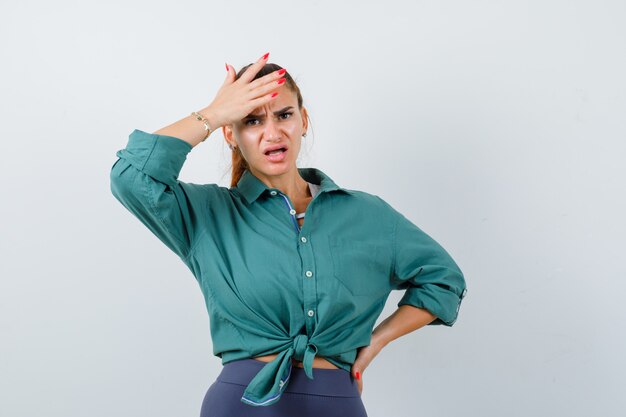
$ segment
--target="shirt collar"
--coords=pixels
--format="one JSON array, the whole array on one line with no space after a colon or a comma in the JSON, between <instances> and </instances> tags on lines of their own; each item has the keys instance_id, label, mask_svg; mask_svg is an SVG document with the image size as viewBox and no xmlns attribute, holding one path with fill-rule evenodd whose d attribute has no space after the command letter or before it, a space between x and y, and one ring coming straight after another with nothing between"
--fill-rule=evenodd
<instances>
[{"instance_id":1,"label":"shirt collar","mask_svg":"<svg viewBox=\"0 0 626 417\"><path fill-rule=\"evenodd\" d=\"M271 188L265 184L247 169L246 169L237 183L236 187L246 200L248 204L255 201L258 197ZM340 187L326 174L317 168L308 167L306 168L297 168L302 178L306 181L320 186L319 193L333 191L339 191L351 194L350 190Z\"/></svg>"}]
</instances>

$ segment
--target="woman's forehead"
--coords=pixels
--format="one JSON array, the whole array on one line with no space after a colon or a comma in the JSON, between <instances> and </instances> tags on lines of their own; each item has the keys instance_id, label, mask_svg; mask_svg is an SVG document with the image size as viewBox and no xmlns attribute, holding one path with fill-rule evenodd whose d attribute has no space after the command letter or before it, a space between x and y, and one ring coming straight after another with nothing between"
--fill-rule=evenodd
<instances>
[{"instance_id":1,"label":"woman's forehead","mask_svg":"<svg viewBox=\"0 0 626 417\"><path fill-rule=\"evenodd\" d=\"M297 98L296 94L284 85L283 85L278 88L274 91L278 92L278 96L272 99L267 103L263 106L261 106L254 110L268 109L271 111L275 111L279 109L290 105L295 107L297 104Z\"/></svg>"}]
</instances>

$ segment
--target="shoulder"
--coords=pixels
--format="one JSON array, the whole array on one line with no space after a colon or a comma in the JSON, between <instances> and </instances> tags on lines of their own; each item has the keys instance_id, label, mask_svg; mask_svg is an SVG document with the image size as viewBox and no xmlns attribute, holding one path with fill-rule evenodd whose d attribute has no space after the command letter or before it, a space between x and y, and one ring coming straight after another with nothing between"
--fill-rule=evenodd
<instances>
[{"instance_id":1,"label":"shoulder","mask_svg":"<svg viewBox=\"0 0 626 417\"><path fill-rule=\"evenodd\" d=\"M350 201L357 206L359 210L364 210L360 213L369 213L384 221L392 221L397 212L394 208L379 195L361 190L348 189L344 188L341 190L345 191L346 200Z\"/></svg>"},{"instance_id":2,"label":"shoulder","mask_svg":"<svg viewBox=\"0 0 626 417\"><path fill-rule=\"evenodd\" d=\"M201 195L213 194L224 193L224 191L228 192L228 188L214 183L199 183L178 181L178 184L187 192L195 194L203 194Z\"/></svg>"},{"instance_id":3,"label":"shoulder","mask_svg":"<svg viewBox=\"0 0 626 417\"><path fill-rule=\"evenodd\" d=\"M360 203L373 206L373 207L381 205L382 198L375 194L371 193L361 190L342 188L346 195L348 195Z\"/></svg>"},{"instance_id":4,"label":"shoulder","mask_svg":"<svg viewBox=\"0 0 626 417\"><path fill-rule=\"evenodd\" d=\"M215 183L198 183L178 181L179 186L187 199L199 203L210 203L220 201L225 201L229 198L230 192L229 188Z\"/></svg>"}]
</instances>

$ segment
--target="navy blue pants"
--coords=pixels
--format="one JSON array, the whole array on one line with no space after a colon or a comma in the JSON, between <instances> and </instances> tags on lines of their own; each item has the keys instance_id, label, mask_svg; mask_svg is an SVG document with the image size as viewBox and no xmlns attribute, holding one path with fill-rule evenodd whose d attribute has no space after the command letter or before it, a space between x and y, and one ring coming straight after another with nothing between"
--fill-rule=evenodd
<instances>
[{"instance_id":1,"label":"navy blue pants","mask_svg":"<svg viewBox=\"0 0 626 417\"><path fill-rule=\"evenodd\" d=\"M251 358L230 362L224 365L215 382L209 387L202 404L200 417L252 417L261 416L286 417L368 417L358 389L357 382L350 373L342 369L313 368L313 380L309 379L302 368L293 366L289 383L278 402L265 406L254 406L244 403L240 400L247 385L257 373L267 363Z\"/></svg>"}]
</instances>

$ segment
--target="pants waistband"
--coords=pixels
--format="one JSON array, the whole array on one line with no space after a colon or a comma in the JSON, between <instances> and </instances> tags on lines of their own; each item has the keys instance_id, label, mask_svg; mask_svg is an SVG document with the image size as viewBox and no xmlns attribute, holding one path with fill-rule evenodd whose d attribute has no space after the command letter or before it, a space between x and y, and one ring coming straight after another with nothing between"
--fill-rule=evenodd
<instances>
[{"instance_id":1,"label":"pants waistband","mask_svg":"<svg viewBox=\"0 0 626 417\"><path fill-rule=\"evenodd\" d=\"M350 373L343 369L335 369L313 368L313 375L314 379L309 379L306 375L304 369L294 366L292 368L288 383L285 392L299 393L321 395L339 397L350 397L359 396L357 381L352 377ZM254 376L268 363L254 359L249 358L234 361L224 364L220 373L217 378L218 381L247 386Z\"/></svg>"}]
</instances>

